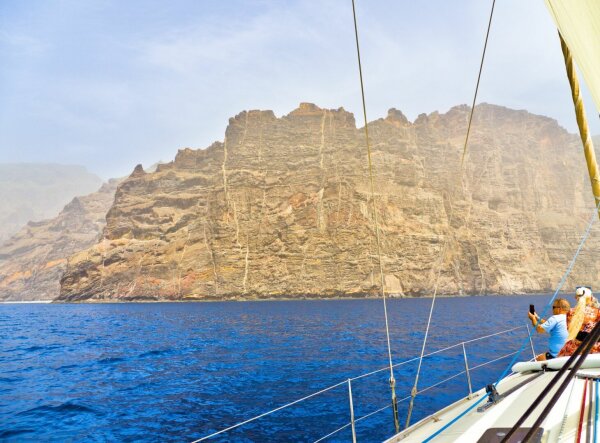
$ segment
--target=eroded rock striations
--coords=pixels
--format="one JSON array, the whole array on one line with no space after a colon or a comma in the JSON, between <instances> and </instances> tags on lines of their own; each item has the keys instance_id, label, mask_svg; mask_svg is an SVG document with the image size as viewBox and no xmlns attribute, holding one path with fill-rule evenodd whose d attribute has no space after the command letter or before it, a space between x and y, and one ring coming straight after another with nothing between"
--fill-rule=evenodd
<instances>
[{"instance_id":1,"label":"eroded rock striations","mask_svg":"<svg viewBox=\"0 0 600 443\"><path fill-rule=\"evenodd\" d=\"M0 247L0 300L9 301L52 300L58 297L60 292L60 279L67 268L69 256L93 245L97 242L105 225L105 215L113 202L118 180L110 180L96 192L82 197L75 197L55 218L37 222L30 222Z\"/></svg>"},{"instance_id":2,"label":"eroded rock striations","mask_svg":"<svg viewBox=\"0 0 600 443\"><path fill-rule=\"evenodd\" d=\"M279 119L270 111L244 111L229 121L224 140L204 150L181 149L173 162L160 165L154 173L146 173L139 165L118 188L100 242L72 256L61 282L61 301L140 300L206 300L317 296L367 295L376 293L380 281L364 134L356 125L353 115L343 110L321 109L313 104L301 104L299 108ZM431 295L442 250L447 243L441 267L438 293L453 294L507 293L549 291L558 283L586 226L592 200L578 137L568 133L551 119L484 103L477 106L463 175L460 164L469 108L461 105L445 113L422 114L412 123L399 111L391 109L387 117L369 124L383 268L387 292L403 295ZM599 264L591 261L575 268L569 283L596 284ZM599 245L592 235L588 248Z\"/></svg>"}]
</instances>

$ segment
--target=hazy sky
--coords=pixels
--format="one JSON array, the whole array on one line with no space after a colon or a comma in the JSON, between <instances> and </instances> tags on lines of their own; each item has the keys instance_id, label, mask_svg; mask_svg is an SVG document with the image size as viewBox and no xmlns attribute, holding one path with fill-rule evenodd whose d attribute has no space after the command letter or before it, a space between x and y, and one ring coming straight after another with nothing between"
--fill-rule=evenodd
<instances>
[{"instance_id":1,"label":"hazy sky","mask_svg":"<svg viewBox=\"0 0 600 443\"><path fill-rule=\"evenodd\" d=\"M0 162L52 162L81 164L104 178L129 174L137 162L148 166L160 160L171 161L180 147L203 148L222 138L229 118L246 109L272 109L279 116L289 113L304 101L328 108L342 107L354 113L361 127L362 120L351 5L351 0L262 1L212 0L129 1L93 0L1 0L0 11ZM356 0L369 121L385 116L390 107L400 108L412 121L421 113L445 112L453 105L471 103L492 0ZM576 129L557 33L542 0L498 0L478 100L550 116L573 133ZM600 133L600 122L588 94L588 115L594 135Z\"/></svg>"}]
</instances>

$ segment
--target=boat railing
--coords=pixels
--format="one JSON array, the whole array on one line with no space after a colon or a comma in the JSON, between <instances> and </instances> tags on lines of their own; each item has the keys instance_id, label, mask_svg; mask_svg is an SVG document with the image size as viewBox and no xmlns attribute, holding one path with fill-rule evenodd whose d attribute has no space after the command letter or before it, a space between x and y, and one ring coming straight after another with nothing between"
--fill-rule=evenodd
<instances>
[{"instance_id":1,"label":"boat railing","mask_svg":"<svg viewBox=\"0 0 600 443\"><path fill-rule=\"evenodd\" d=\"M193 441L195 443L207 440L235 429L317 396L347 384L349 409L348 414L349 422L314 441L315 443L323 441L350 427L352 431L353 441L356 441L356 424L392 407L391 403L385 406L365 414L359 417L355 417L354 410L354 398L352 394L352 382L386 371L390 370L389 366L350 378L268 411L215 432ZM530 341L533 357L535 357L535 352L531 338L529 325L523 325L457 343L447 347L425 354L423 358L430 357L457 348L462 348L462 353L464 357L464 369L444 379L417 391L417 395L427 392L453 379L465 375L468 383L468 397L474 393L471 380L471 372L517 354L519 351L509 353L473 366L469 366L467 353L465 345L493 337L510 333L522 329L526 329ZM419 360L419 356L394 364L392 368L398 368ZM411 395L396 400L400 403L409 400Z\"/></svg>"}]
</instances>

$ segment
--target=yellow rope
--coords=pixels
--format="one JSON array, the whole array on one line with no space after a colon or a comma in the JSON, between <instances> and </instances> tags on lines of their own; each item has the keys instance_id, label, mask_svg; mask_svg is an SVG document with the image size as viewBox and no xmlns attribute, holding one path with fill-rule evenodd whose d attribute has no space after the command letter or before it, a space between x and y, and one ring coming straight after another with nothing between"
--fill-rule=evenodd
<instances>
[{"instance_id":1,"label":"yellow rope","mask_svg":"<svg viewBox=\"0 0 600 443\"><path fill-rule=\"evenodd\" d=\"M375 227L377 250L381 287L381 291L383 300L385 321L388 355L389 359L390 381L390 385L392 396L392 402L394 417L394 421L396 432L399 432L399 426L397 406L397 400L395 392L395 380L394 376L391 349L387 308L385 292L385 287L383 267L381 253L379 227L375 197L370 143L368 129L368 125L362 68L359 45L358 31L355 6L355 1L352 0L352 5L354 25L360 82L364 122L364 126L367 150L371 197L373 209L373 214Z\"/></svg>"},{"instance_id":2,"label":"yellow rope","mask_svg":"<svg viewBox=\"0 0 600 443\"><path fill-rule=\"evenodd\" d=\"M599 172L592 140L589 131L583 101L580 92L579 84L577 76L570 51L559 31L559 36L567 73L571 89L573 102L575 108L576 118L580 133L592 188L595 199L596 207L600 202L600 181Z\"/></svg>"}]
</instances>

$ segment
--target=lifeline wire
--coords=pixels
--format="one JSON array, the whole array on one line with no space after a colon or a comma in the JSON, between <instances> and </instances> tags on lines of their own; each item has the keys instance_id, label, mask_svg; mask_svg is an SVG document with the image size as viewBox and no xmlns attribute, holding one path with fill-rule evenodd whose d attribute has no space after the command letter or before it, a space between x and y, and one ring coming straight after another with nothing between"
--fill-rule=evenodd
<instances>
[{"instance_id":1,"label":"lifeline wire","mask_svg":"<svg viewBox=\"0 0 600 443\"><path fill-rule=\"evenodd\" d=\"M592 226L596 220L597 212L600 207L600 202L599 202L589 222L583 237L572 259L555 292L548 304L545 307L542 313L543 314L547 311L549 307L554 301L558 293L561 289L572 270L577 258L580 253L585 242L589 236ZM430 441L454 424L480 404L480 403L488 397L483 396L471 406L423 441L425 443ZM505 370L494 384L494 387L498 385L501 380L507 375L509 370L514 364L517 358L522 352L535 331L535 327L532 330L519 349Z\"/></svg>"},{"instance_id":2,"label":"lifeline wire","mask_svg":"<svg viewBox=\"0 0 600 443\"><path fill-rule=\"evenodd\" d=\"M418 383L422 364L422 360L425 349L437 294L441 270L446 252L448 242L448 238L446 238L443 245L441 255L439 261L439 265L434 287L434 291L424 338L419 362L415 378L415 382L411 391L411 400L408 409L405 428L409 428L415 398L418 392ZM479 87L488 40L491 27L495 3L495 0L493 0L489 18L485 41L481 59L476 86L471 109L469 119L461 160L459 179L462 179L464 171L463 167L464 163L474 110ZM454 213L454 208L451 201L450 203L449 226L451 226Z\"/></svg>"},{"instance_id":3,"label":"lifeline wire","mask_svg":"<svg viewBox=\"0 0 600 443\"><path fill-rule=\"evenodd\" d=\"M190 443L197 443L206 440L210 438L228 431L263 417L297 403L320 394L347 383L347 381L343 381L339 383L331 386L322 390L309 395L295 401L269 411L244 421L201 438L194 441Z\"/></svg>"},{"instance_id":4,"label":"lifeline wire","mask_svg":"<svg viewBox=\"0 0 600 443\"><path fill-rule=\"evenodd\" d=\"M463 345L494 336L500 335L520 329L525 328L525 326L518 326L513 328L498 332L498 333L491 334L451 345L447 347L436 350L425 355L422 357L429 357ZM365 373L360 375L349 379L353 381L381 372L388 369L387 367ZM394 364L394 368L416 361L420 358L417 356L401 362Z\"/></svg>"},{"instance_id":5,"label":"lifeline wire","mask_svg":"<svg viewBox=\"0 0 600 443\"><path fill-rule=\"evenodd\" d=\"M352 0L352 6L357 54L359 73L361 92L364 121L364 127L368 159L371 198L372 200L376 239L381 285L381 291L383 300L385 321L387 344L390 374L390 385L392 392L392 400L394 408L394 420L397 433L399 428L397 413L397 407L395 389L395 381L393 369L387 308L383 267L381 255L380 239L378 219L375 198L371 153L370 143L368 129L368 125L362 68L360 53L357 20L356 16L355 1Z\"/></svg>"},{"instance_id":6,"label":"lifeline wire","mask_svg":"<svg viewBox=\"0 0 600 443\"><path fill-rule=\"evenodd\" d=\"M347 379L308 395L259 415L246 420L196 440L191 443L196 443L236 428L253 421L284 409L288 407L331 390L347 383ZM424 356L426 357L432 356L464 344L507 333L524 328L524 325L502 331L455 344L447 347L439 349ZM387 367L379 369L349 379L353 381L387 370ZM513 354L508 354L473 367L469 370L475 370L483 366L487 365ZM355 424L374 414L390 407L389 405L376 411L356 419ZM401 366L416 361L419 357L415 357L395 364L394 367ZM399 400L398 403L408 400L410 395Z\"/></svg>"}]
</instances>

